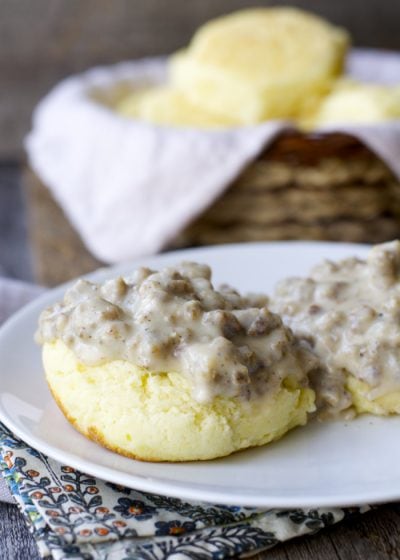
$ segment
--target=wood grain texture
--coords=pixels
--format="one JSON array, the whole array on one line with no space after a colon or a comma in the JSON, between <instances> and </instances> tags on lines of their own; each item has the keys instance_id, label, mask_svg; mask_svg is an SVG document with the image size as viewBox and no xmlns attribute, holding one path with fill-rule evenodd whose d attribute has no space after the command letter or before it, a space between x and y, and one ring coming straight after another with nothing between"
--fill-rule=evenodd
<instances>
[{"instance_id":1,"label":"wood grain texture","mask_svg":"<svg viewBox=\"0 0 400 560\"><path fill-rule=\"evenodd\" d=\"M16 506L5 503L0 503L0 560L39 560L40 557L34 540L29 531L21 514Z\"/></svg>"},{"instance_id":2,"label":"wood grain texture","mask_svg":"<svg viewBox=\"0 0 400 560\"><path fill-rule=\"evenodd\" d=\"M399 533L400 525L399 504L393 504L384 506L360 516L322 531L312 536L302 537L279 546L269 552L255 556L255 560L367 560L371 559L382 560L392 560L400 558L400 542Z\"/></svg>"},{"instance_id":3,"label":"wood grain texture","mask_svg":"<svg viewBox=\"0 0 400 560\"><path fill-rule=\"evenodd\" d=\"M249 6L248 0L112 0L34 0L0 0L0 70L1 82L0 123L0 157L16 158L22 155L22 140L29 129L32 109L41 97L58 81L69 74L81 71L94 65L114 63L121 60L171 52L186 44L197 27L209 19L227 12ZM400 36L398 23L400 19L400 2L393 0L295 0L288 1L269 0L257 0L256 5L274 5L291 4L314 11L349 29L356 45L396 49L400 49Z\"/></svg>"},{"instance_id":4,"label":"wood grain texture","mask_svg":"<svg viewBox=\"0 0 400 560\"><path fill-rule=\"evenodd\" d=\"M31 263L30 253L27 243L27 230L25 217L23 196L20 186L20 169L18 165L12 164L0 164L0 275L27 281L32 280Z\"/></svg>"}]
</instances>

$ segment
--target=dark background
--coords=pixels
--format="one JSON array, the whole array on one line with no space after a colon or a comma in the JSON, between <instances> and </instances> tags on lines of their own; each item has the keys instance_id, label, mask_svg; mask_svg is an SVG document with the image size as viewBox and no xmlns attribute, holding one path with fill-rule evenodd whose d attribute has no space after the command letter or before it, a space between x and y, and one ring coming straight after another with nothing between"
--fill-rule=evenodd
<instances>
[{"instance_id":1,"label":"dark background","mask_svg":"<svg viewBox=\"0 0 400 560\"><path fill-rule=\"evenodd\" d=\"M231 0L0 0L0 159L14 160L22 156L22 140L29 127L31 110L42 95L62 77L97 64L111 63L126 59L171 52L187 43L195 29L209 18L241 8L258 5L294 5L319 13L335 23L345 26L350 32L356 45L400 50L400 0L295 0L291 2Z\"/></svg>"}]
</instances>

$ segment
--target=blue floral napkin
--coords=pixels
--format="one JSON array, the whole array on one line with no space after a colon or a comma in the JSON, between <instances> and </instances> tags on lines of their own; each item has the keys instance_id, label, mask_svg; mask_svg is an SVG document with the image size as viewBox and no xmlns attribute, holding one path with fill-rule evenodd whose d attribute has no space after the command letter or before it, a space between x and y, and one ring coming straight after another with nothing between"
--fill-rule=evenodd
<instances>
[{"instance_id":1,"label":"blue floral napkin","mask_svg":"<svg viewBox=\"0 0 400 560\"><path fill-rule=\"evenodd\" d=\"M279 543L298 536L315 532L355 514L367 511L368 507L323 509L269 510L191 502L133 490L102 481L54 461L18 439L0 423L0 440L1 466L4 477L24 516L37 543L42 558L97 560L162 560L167 559L222 560L226 558L246 556L268 549Z\"/></svg>"}]
</instances>

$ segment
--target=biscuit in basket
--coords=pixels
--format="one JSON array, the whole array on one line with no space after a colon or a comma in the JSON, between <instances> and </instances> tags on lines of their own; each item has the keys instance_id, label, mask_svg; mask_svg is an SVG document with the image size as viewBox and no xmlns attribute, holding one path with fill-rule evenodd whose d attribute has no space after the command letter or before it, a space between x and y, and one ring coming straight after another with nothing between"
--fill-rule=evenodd
<instances>
[{"instance_id":1,"label":"biscuit in basket","mask_svg":"<svg viewBox=\"0 0 400 560\"><path fill-rule=\"evenodd\" d=\"M338 123L350 123L354 122L363 123L376 123L399 119L400 117L400 85L395 86L361 83L345 79L339 80L329 95L326 96L321 103L309 126L311 128L322 126L334 125Z\"/></svg>"},{"instance_id":2,"label":"biscuit in basket","mask_svg":"<svg viewBox=\"0 0 400 560\"><path fill-rule=\"evenodd\" d=\"M180 91L167 86L160 86L141 92L132 93L121 101L116 108L123 115L162 125L206 128L225 127L235 124L234 120L220 115L215 115L208 111L194 105Z\"/></svg>"},{"instance_id":3,"label":"biscuit in basket","mask_svg":"<svg viewBox=\"0 0 400 560\"><path fill-rule=\"evenodd\" d=\"M293 427L305 424L309 413L314 411L314 393L308 386L308 373L317 364L312 355L300 345L278 317L267 310L265 298L245 298L226 286L218 291L212 286L208 267L190 262L156 272L142 268L133 278L118 278L99 285L81 280L67 292L63 300L41 314L38 339L43 345L43 361L48 383L56 401L67 418L80 432L104 446L126 456L149 461L183 461L211 459L228 455L241 449L265 444L282 436Z\"/></svg>"},{"instance_id":4,"label":"biscuit in basket","mask_svg":"<svg viewBox=\"0 0 400 560\"><path fill-rule=\"evenodd\" d=\"M188 48L176 54L171 61L171 83L180 90L196 105L228 118L234 116L243 124L255 123L268 119L293 117L307 112L327 90L335 78L341 73L348 42L347 32L331 25L318 17L294 8L257 8L240 11L207 23L196 32Z\"/></svg>"}]
</instances>

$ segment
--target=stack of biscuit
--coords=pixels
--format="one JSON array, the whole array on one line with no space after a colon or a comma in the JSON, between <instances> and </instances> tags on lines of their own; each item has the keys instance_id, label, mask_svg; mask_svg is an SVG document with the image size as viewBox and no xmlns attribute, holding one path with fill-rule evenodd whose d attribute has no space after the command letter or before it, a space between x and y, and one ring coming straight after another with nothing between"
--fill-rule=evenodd
<instances>
[{"instance_id":1,"label":"stack of biscuit","mask_svg":"<svg viewBox=\"0 0 400 560\"><path fill-rule=\"evenodd\" d=\"M342 74L349 40L347 33L316 16L294 8L253 8L218 18L207 23L197 31L188 47L171 56L168 63L169 77L167 83L143 90L138 89L118 102L117 110L124 115L164 125L201 127L205 128L250 125L271 119L290 118L298 120L310 118L315 108L330 90L338 77Z\"/></svg>"}]
</instances>

